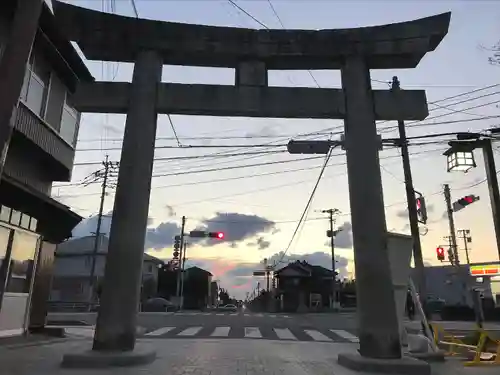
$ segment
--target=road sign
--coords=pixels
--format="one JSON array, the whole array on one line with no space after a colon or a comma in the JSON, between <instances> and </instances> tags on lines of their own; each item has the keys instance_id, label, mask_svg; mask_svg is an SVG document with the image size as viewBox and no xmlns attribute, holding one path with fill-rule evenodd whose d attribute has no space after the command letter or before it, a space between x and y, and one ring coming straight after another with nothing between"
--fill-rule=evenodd
<instances>
[{"instance_id":1,"label":"road sign","mask_svg":"<svg viewBox=\"0 0 500 375\"><path fill-rule=\"evenodd\" d=\"M471 265L470 268L470 274L473 276L499 276L500 274L500 263L495 263L493 264L481 264Z\"/></svg>"}]
</instances>

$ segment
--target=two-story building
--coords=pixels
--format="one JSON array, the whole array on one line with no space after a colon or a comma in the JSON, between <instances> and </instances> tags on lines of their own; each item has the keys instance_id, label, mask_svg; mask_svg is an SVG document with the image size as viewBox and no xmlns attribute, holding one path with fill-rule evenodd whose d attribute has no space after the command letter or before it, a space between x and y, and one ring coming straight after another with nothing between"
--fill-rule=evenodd
<instances>
[{"instance_id":1,"label":"two-story building","mask_svg":"<svg viewBox=\"0 0 500 375\"><path fill-rule=\"evenodd\" d=\"M293 312L300 311L318 310L329 307L332 288L333 271L318 265L312 265L304 261L296 261L290 263L286 266L274 272L274 276L277 281L277 289L275 294L279 301L279 309L282 311Z\"/></svg>"},{"instance_id":2,"label":"two-story building","mask_svg":"<svg viewBox=\"0 0 500 375\"><path fill-rule=\"evenodd\" d=\"M104 235L100 235L95 249L96 236L87 236L68 240L57 246L54 265L52 289L50 295L51 306L57 308L63 306L67 308L84 308L90 299L97 303L98 290L104 276L109 239ZM144 253L142 277L143 281L142 288L145 300L156 296L158 287L158 269L163 266L164 261ZM95 262L94 274L92 275L93 261Z\"/></svg>"},{"instance_id":3,"label":"two-story building","mask_svg":"<svg viewBox=\"0 0 500 375\"><path fill-rule=\"evenodd\" d=\"M56 245L71 236L72 229L83 219L64 205L51 198L51 189L53 181L70 181L72 172L80 115L71 105L71 96L80 81L94 80L73 46L56 28L54 17L48 6L44 4L32 50L25 72L24 83L15 112L14 127L0 183L0 331L7 334L22 333L29 327L44 327L47 301L50 289L52 261ZM6 46L16 42L11 37L13 22L19 0L1 0L0 5L0 60L6 50ZM0 81L0 90L7 89Z\"/></svg>"}]
</instances>

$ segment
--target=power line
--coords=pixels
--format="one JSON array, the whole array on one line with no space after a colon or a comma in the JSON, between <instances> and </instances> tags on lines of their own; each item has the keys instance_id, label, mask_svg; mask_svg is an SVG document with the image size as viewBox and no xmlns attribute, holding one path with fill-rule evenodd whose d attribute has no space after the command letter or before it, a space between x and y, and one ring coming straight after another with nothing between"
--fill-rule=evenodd
<instances>
[{"instance_id":1,"label":"power line","mask_svg":"<svg viewBox=\"0 0 500 375\"><path fill-rule=\"evenodd\" d=\"M293 242L301 227L302 222L308 213L318 187L321 180L324 172L332 154L333 148L331 148L325 158L325 160L314 187L309 197L305 207L290 240L286 249L282 254L278 263L281 263L284 257L289 250Z\"/></svg>"},{"instance_id":2,"label":"power line","mask_svg":"<svg viewBox=\"0 0 500 375\"><path fill-rule=\"evenodd\" d=\"M196 170L176 172L165 174L160 174L154 175L151 177L167 177L183 175L187 174L200 173L217 172L225 170L229 170L243 168L261 166L287 163L321 159L324 157L318 156L314 157L310 157L287 160L273 161L262 163L248 164L233 166L222 168L215 168ZM438 151L444 151L445 149L440 148L435 150L429 150L412 153L411 156ZM254 175L253 177L270 175L274 174L287 173L283 171L270 172L272 173ZM79 182L74 184L58 185L54 187L64 187L79 186L83 183ZM399 156L394 155L390 156L381 157L380 160L395 158ZM308 167L306 168L300 168L291 171L296 171L312 169L317 167ZM234 179L241 179L238 177L234 178L220 179L220 181L228 181ZM334 157L344 156L344 153L332 155ZM336 164L336 166L345 165L345 162ZM252 177L252 175L240 177L241 178ZM183 186L187 184L179 184L175 186ZM218 182L213 180L212 180L208 182ZM200 182L196 182L191 184L196 184ZM168 185L163 187L169 187Z\"/></svg>"}]
</instances>

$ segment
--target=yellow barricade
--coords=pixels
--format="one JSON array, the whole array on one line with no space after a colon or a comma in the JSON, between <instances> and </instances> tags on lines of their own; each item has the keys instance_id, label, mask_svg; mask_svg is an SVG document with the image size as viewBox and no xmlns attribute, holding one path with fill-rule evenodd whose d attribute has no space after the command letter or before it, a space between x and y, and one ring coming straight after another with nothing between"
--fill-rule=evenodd
<instances>
[{"instance_id":1,"label":"yellow barricade","mask_svg":"<svg viewBox=\"0 0 500 375\"><path fill-rule=\"evenodd\" d=\"M497 338L493 338L490 333L481 328L476 331L479 336L476 344L472 345L457 337L445 331L443 327L435 323L430 323L433 333L433 338L436 345L446 345L448 350L444 353L448 356L460 356L470 358L470 354L473 353L472 359L464 362L464 366L500 365L500 340Z\"/></svg>"}]
</instances>

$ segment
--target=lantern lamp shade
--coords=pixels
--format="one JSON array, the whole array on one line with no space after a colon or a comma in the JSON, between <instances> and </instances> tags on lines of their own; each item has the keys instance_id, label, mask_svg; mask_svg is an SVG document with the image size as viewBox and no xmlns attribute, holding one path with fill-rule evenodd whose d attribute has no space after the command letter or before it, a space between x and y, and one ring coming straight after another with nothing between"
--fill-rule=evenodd
<instances>
[{"instance_id":1,"label":"lantern lamp shade","mask_svg":"<svg viewBox=\"0 0 500 375\"><path fill-rule=\"evenodd\" d=\"M473 150L460 149L452 147L443 154L447 157L447 172L456 171L461 171L465 173L471 169L476 167L476 163L474 157Z\"/></svg>"}]
</instances>

